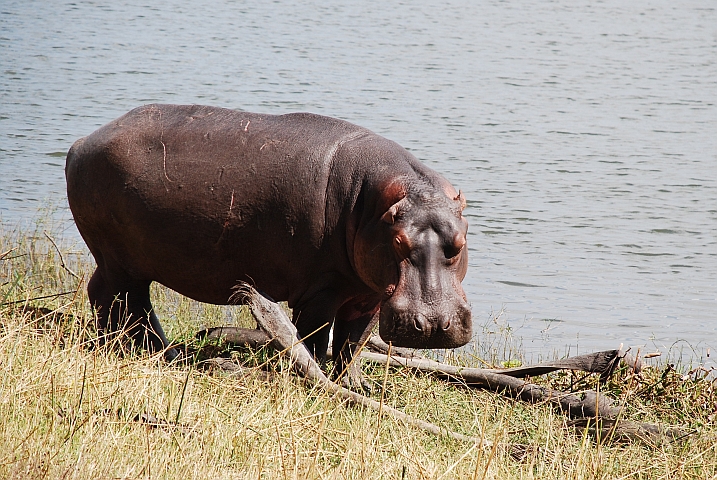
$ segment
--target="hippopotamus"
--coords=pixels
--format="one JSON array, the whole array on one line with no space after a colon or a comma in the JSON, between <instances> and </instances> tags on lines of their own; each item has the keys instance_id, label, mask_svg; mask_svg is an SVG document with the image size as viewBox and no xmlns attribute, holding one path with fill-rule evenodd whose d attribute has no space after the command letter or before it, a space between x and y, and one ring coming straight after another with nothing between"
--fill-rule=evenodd
<instances>
[{"instance_id":1,"label":"hippopotamus","mask_svg":"<svg viewBox=\"0 0 717 480\"><path fill-rule=\"evenodd\" d=\"M339 373L351 361L354 345L364 340L378 321L380 337L396 346L419 348L454 348L466 344L472 336L471 311L461 284L467 270L466 221L462 214L467 201L447 180L396 143L347 121L309 113L266 115L200 105L146 105L133 110L74 143L68 152L65 171L69 204L77 227L98 265L86 287L100 333L108 335L121 331L137 344L172 357L177 354L166 337L150 301L150 284L155 281L193 300L221 305L229 304L238 282L248 282L273 301L288 301L299 336L319 360L325 360L333 325L332 355Z\"/></svg>"}]
</instances>

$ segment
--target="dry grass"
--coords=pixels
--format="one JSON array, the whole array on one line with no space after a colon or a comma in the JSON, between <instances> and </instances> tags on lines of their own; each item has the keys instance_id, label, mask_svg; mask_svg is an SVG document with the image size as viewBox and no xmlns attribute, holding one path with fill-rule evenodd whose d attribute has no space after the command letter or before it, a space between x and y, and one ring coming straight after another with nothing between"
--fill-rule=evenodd
<instances>
[{"instance_id":1,"label":"dry grass","mask_svg":"<svg viewBox=\"0 0 717 480\"><path fill-rule=\"evenodd\" d=\"M717 478L717 396L714 382L697 371L688 376L666 367L647 369L641 378L623 370L602 389L628 405L628 418L677 425L696 432L682 441L651 446L638 443L602 443L565 427L564 417L547 406L520 404L486 392L459 388L401 369L392 369L386 377L381 367L365 367L366 374L378 385L386 383L383 401L410 414L466 434L500 442L527 443L540 448L519 462L500 448L487 450L446 438L436 437L370 411L345 405L295 378L283 362L266 353L233 352L244 360L275 372L268 381L258 374L241 377L205 372L193 365L166 365L158 356L90 349L93 330L84 284L93 267L89 255L79 246L67 249L60 256L39 225L37 231L0 234L0 256L9 251L0 262L0 478L258 478L262 479L327 478L554 478L567 479L620 478ZM248 322L246 311L198 304L158 286L153 290L156 306L171 338L186 339L202 326ZM545 380L563 388L593 384L596 379L559 374ZM50 308L44 311L25 309L29 306ZM70 292L37 300L29 299Z\"/></svg>"}]
</instances>

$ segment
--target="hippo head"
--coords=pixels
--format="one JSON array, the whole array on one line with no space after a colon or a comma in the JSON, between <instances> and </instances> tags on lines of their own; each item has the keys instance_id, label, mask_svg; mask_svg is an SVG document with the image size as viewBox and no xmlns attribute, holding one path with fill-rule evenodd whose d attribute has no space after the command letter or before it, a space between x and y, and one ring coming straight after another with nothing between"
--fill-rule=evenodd
<instances>
[{"instance_id":1,"label":"hippo head","mask_svg":"<svg viewBox=\"0 0 717 480\"><path fill-rule=\"evenodd\" d=\"M467 269L467 248L466 244L467 222L462 215L465 204L464 196L444 180L445 184L437 188L432 182L406 182L399 179L382 186L374 210L363 218L354 238L354 265L361 279L375 291L382 294L379 325L381 338L398 346L416 348L452 348L465 345L472 337L472 324L471 311L461 284Z\"/></svg>"}]
</instances>

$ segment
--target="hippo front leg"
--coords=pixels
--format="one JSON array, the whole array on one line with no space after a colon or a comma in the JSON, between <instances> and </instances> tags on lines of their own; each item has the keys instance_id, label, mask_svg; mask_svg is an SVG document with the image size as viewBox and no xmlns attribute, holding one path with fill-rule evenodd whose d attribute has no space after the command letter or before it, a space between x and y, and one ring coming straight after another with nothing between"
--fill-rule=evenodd
<instances>
[{"instance_id":1,"label":"hippo front leg","mask_svg":"<svg viewBox=\"0 0 717 480\"><path fill-rule=\"evenodd\" d=\"M358 349L366 342L379 319L378 310L378 305L367 304L365 300L357 302L352 301L342 306L337 313L334 325L334 333L332 347L332 353L334 360L334 369L333 373L335 377L340 377L342 385L347 388L354 390L362 389L369 392L372 388L362 374L359 359L355 357Z\"/></svg>"},{"instance_id":2,"label":"hippo front leg","mask_svg":"<svg viewBox=\"0 0 717 480\"><path fill-rule=\"evenodd\" d=\"M338 309L335 291L327 290L320 292L307 301L294 307L292 323L296 326L298 336L322 368L326 367L327 354L330 333L336 310Z\"/></svg>"}]
</instances>

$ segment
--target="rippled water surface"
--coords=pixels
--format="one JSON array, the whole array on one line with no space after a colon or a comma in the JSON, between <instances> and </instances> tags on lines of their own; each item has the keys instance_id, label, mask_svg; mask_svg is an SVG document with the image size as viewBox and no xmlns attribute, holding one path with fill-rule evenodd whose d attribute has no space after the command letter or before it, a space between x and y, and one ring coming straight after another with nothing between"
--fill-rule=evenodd
<instances>
[{"instance_id":1,"label":"rippled water surface","mask_svg":"<svg viewBox=\"0 0 717 480\"><path fill-rule=\"evenodd\" d=\"M470 268L465 284L479 328L495 312L506 309L501 319L515 329L528 353L580 351L613 348L621 343L645 349L693 348L698 357L717 353L717 16L713 1L618 1L554 0L405 2L164 2L54 2L4 0L0 5L0 217L7 226L32 218L47 199L60 205L68 237L77 236L66 209L63 156L73 141L134 107L147 103L201 103L268 113L307 111L344 118L399 142L466 192L470 225Z\"/></svg>"}]
</instances>

